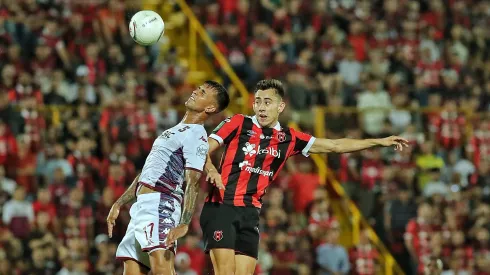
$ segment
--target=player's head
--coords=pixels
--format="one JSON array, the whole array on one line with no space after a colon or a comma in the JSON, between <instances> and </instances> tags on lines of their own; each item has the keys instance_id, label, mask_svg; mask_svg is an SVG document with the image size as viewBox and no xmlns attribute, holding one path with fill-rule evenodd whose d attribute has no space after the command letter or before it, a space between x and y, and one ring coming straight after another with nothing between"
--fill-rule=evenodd
<instances>
[{"instance_id":1,"label":"player's head","mask_svg":"<svg viewBox=\"0 0 490 275\"><path fill-rule=\"evenodd\" d=\"M257 83L254 94L255 96L253 107L257 120L262 127L274 127L277 122L280 113L282 113L285 107L285 104L283 100L285 93L283 85L279 80L271 79L265 79L267 80L262 80Z\"/></svg>"},{"instance_id":2,"label":"player's head","mask_svg":"<svg viewBox=\"0 0 490 275\"><path fill-rule=\"evenodd\" d=\"M204 112L208 114L213 114L218 113L227 108L230 101L230 99L226 89L220 84L214 81L206 81L200 86L194 90L190 98L186 101L185 105L189 111L190 110L197 112Z\"/></svg>"}]
</instances>

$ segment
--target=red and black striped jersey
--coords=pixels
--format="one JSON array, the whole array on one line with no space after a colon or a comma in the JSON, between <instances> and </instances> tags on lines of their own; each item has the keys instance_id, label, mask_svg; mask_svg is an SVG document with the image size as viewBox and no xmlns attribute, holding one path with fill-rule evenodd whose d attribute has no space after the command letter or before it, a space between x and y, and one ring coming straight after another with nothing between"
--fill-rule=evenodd
<instances>
[{"instance_id":1,"label":"red and black striped jersey","mask_svg":"<svg viewBox=\"0 0 490 275\"><path fill-rule=\"evenodd\" d=\"M206 201L217 202L239 206L250 206L261 208L261 199L271 182L275 179L289 157L302 153L304 156L308 156L308 152L315 140L311 135L288 128L282 128L279 123L274 128L262 128L255 117L246 116L238 114L221 122L209 137L226 146L218 170L221 174L222 180L227 190L220 190L215 187L211 189Z\"/></svg>"}]
</instances>

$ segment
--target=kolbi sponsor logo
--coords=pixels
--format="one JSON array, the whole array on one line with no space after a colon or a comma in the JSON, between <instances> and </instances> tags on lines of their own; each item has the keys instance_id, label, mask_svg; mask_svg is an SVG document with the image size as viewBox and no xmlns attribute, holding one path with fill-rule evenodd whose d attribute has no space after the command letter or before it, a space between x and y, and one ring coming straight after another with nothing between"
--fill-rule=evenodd
<instances>
[{"instance_id":1,"label":"kolbi sponsor logo","mask_svg":"<svg viewBox=\"0 0 490 275\"><path fill-rule=\"evenodd\" d=\"M244 161L239 164L239 168L242 170L244 170L250 173L253 173L269 177L272 177L274 173L273 171L268 171L260 169L262 168L256 167L252 167L250 163L248 161Z\"/></svg>"},{"instance_id":2,"label":"kolbi sponsor logo","mask_svg":"<svg viewBox=\"0 0 490 275\"><path fill-rule=\"evenodd\" d=\"M274 157L279 158L281 157L281 151L271 147L263 148L261 149L260 144L257 149L255 149L256 145L255 144L251 144L247 142L243 148L241 149L244 151L245 155L254 156L252 155L268 154Z\"/></svg>"},{"instance_id":3,"label":"kolbi sponsor logo","mask_svg":"<svg viewBox=\"0 0 490 275\"><path fill-rule=\"evenodd\" d=\"M262 149L261 150L260 145L257 150L257 154L268 154L274 157L279 158L281 157L281 151L271 147L268 147L264 149Z\"/></svg>"}]
</instances>

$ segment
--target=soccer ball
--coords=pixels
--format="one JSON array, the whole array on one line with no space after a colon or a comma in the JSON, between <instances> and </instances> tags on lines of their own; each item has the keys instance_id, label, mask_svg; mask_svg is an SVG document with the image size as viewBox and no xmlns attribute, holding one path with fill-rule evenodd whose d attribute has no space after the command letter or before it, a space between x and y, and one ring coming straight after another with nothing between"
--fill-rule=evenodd
<instances>
[{"instance_id":1,"label":"soccer ball","mask_svg":"<svg viewBox=\"0 0 490 275\"><path fill-rule=\"evenodd\" d=\"M132 18L129 25L129 32L133 40L139 44L144 46L148 46L154 44L160 39L164 32L165 25L163 20L159 14L153 11L148 10L144 10L136 13Z\"/></svg>"}]
</instances>

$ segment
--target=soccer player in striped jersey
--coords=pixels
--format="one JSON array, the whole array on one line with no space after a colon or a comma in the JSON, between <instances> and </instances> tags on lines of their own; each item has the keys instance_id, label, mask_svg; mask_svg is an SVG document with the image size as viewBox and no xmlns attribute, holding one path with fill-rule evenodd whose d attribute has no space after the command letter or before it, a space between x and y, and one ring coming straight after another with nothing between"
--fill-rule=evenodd
<instances>
[{"instance_id":1,"label":"soccer player in striped jersey","mask_svg":"<svg viewBox=\"0 0 490 275\"><path fill-rule=\"evenodd\" d=\"M209 137L209 155L223 145L225 149L218 169L213 165L209 156L205 166L207 178L214 186L210 191L200 217L206 249L210 254L214 269L216 275L250 275L254 273L258 253L259 235L259 213L262 205L261 200L271 182L275 179L289 157L300 154L307 156L312 153L344 153L362 150L377 146L394 146L398 151L409 144L405 139L395 136L379 139L339 139L335 140L318 138L279 124L278 118L285 108L283 85L279 80L261 80L255 87L254 116L236 115L225 120L217 127Z\"/></svg>"}]
</instances>

